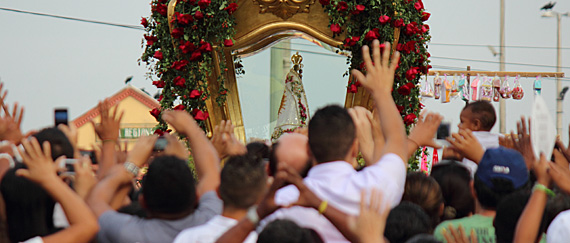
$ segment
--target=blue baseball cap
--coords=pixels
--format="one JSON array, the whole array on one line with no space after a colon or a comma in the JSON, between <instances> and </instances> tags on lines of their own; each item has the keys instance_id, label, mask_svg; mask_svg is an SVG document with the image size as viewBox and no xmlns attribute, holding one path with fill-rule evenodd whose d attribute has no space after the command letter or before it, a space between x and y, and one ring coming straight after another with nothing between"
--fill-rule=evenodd
<instances>
[{"instance_id":1,"label":"blue baseball cap","mask_svg":"<svg viewBox=\"0 0 570 243\"><path fill-rule=\"evenodd\" d=\"M503 178L511 181L515 189L517 189L524 185L528 182L529 173L522 155L518 151L501 147L496 148L491 148L486 150L478 166L475 176L491 189L495 189L491 179L496 178Z\"/></svg>"}]
</instances>

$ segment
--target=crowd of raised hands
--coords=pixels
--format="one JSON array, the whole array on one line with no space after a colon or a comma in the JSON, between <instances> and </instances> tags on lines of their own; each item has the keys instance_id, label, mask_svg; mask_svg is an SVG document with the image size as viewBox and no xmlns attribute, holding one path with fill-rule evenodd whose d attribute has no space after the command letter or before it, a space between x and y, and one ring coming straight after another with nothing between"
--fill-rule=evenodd
<instances>
[{"instance_id":1,"label":"crowd of raised hands","mask_svg":"<svg viewBox=\"0 0 570 243\"><path fill-rule=\"evenodd\" d=\"M154 149L159 135L142 136L128 152L126 144L119 144L119 132L124 112L106 100L98 104L100 122L91 122L100 142L93 150L98 163L94 165L88 156L82 156L77 145L77 128L72 124L25 133L20 130L24 109L15 102L11 110L6 102L7 91L3 91L0 83L0 103L3 111L0 117L0 174L3 200L0 200L0 242L152 242L162 238L166 241L186 242L174 237L184 229L206 224L215 215L221 214L237 221L216 238L216 242L246 242L251 233L269 227L270 219L289 209L300 207L310 209L331 224L346 241L370 243L387 242L389 233L391 209L398 206L403 193L408 160L422 147L440 148L434 137L444 117L434 112L422 112L408 136L391 94L399 53L390 54L390 43L381 48L378 41L373 41L371 51L367 45L362 50L367 72L351 72L370 93L375 103L372 111L362 107L351 108L346 111L353 123L354 137L347 146L346 156L340 158L355 168L364 167L347 177L347 187L358 192L349 198L332 199L320 190L317 182L303 178L293 165L278 161L271 161L277 169L265 182L254 205L245 209L235 210L218 188L224 184L223 160L232 163L232 158L243 156L253 161L263 156L262 165L269 166L267 160L276 156L255 154L235 136L232 121L223 121L213 129L212 137L208 138L190 114L184 111L164 110L161 117L177 134L162 134L168 145L161 152ZM531 242L539 239L545 231L543 220L551 192L570 195L570 149L557 140L552 158L536 158L532 149L529 120L522 118L517 124L517 132L500 138L501 146L518 151L537 184L546 188L534 189L518 221L513 236L514 242ZM159 171L158 165L148 166L153 163L162 163L160 157L187 162L191 155L193 159L193 176L190 180L193 196L187 199L190 206L169 212L170 199L169 188L154 187L153 182L173 180L172 189L177 190L176 175L164 174L160 180L146 175L143 168ZM36 190L33 186L41 188L53 202L60 204L68 224L58 228L48 219L25 228L26 222L11 223L32 215L53 213L53 204L47 204L51 209L38 209L13 193L14 190ZM479 163L487 153L470 129L462 128L447 139L450 145L446 150L451 154ZM474 229L467 232L463 226L444 225L441 233L446 242L478 242L477 233ZM187 224L157 231L137 218L125 218L118 211L164 222L191 222ZM315 228L317 237L301 238L301 241L290 241L268 238L267 234L259 233L257 242L325 242L330 238L317 236L324 230ZM295 132L309 141L306 147L315 148L316 138L310 125ZM65 173L61 167L67 157L76 159L73 174ZM278 196L289 192L295 190L289 203L278 202ZM439 222L449 202L441 202L441 209L435 221ZM378 184L382 177L393 176L390 186ZM426 231L410 235L406 240L422 233L432 234L436 225L431 224ZM14 203L29 206L15 214ZM310 157L310 163L316 167L326 163ZM35 184L24 187L20 180L26 180ZM60 132L65 141L51 137ZM361 156L365 165L358 165L357 160ZM446 188L437 186L439 194ZM223 209L216 206L223 201ZM132 224L135 229L123 227ZM405 226L400 233L407 234ZM65 151L68 143L71 151ZM337 201L349 201L345 205Z\"/></svg>"}]
</instances>

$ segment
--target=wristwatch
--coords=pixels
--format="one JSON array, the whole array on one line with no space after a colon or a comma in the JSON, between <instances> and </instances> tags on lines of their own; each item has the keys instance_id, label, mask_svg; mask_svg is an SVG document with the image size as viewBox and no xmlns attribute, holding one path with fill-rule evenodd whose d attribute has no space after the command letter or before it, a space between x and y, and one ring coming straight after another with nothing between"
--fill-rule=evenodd
<instances>
[{"instance_id":1,"label":"wristwatch","mask_svg":"<svg viewBox=\"0 0 570 243\"><path fill-rule=\"evenodd\" d=\"M125 169L135 177L138 176L138 175L140 168L133 163L131 162L125 162L123 165Z\"/></svg>"},{"instance_id":2,"label":"wristwatch","mask_svg":"<svg viewBox=\"0 0 570 243\"><path fill-rule=\"evenodd\" d=\"M257 206L253 205L255 206L250 207L247 212L246 216L247 218L252 224L257 225L259 222L259 216L257 212Z\"/></svg>"}]
</instances>

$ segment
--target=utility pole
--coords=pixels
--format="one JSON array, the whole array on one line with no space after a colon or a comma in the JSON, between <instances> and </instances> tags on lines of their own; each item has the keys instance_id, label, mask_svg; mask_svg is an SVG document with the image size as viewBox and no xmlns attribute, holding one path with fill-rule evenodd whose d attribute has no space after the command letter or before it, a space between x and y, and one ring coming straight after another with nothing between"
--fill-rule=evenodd
<instances>
[{"instance_id":1,"label":"utility pole","mask_svg":"<svg viewBox=\"0 0 570 243\"><path fill-rule=\"evenodd\" d=\"M500 3L500 57L500 64L499 71L505 71L505 0L501 0ZM501 98L499 102L499 132L504 134L506 131L506 104L505 100Z\"/></svg>"}]
</instances>

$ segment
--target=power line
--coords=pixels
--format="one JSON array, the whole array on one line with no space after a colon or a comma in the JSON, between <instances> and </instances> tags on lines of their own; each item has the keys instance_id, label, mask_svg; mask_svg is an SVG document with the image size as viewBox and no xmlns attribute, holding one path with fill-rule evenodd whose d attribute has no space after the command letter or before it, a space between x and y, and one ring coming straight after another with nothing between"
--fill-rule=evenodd
<instances>
[{"instance_id":1,"label":"power line","mask_svg":"<svg viewBox=\"0 0 570 243\"><path fill-rule=\"evenodd\" d=\"M475 62L488 63L499 63L501 62L495 61L480 60L472 59L455 58L447 57L441 57L431 56L431 58L440 59L452 60L463 61ZM505 64L512 65L530 66L541 67L545 67L556 68L556 66L548 65L533 64L523 63L519 63L505 62ZM570 67L560 67L566 69L570 69Z\"/></svg>"},{"instance_id":2,"label":"power line","mask_svg":"<svg viewBox=\"0 0 570 243\"><path fill-rule=\"evenodd\" d=\"M20 10L0 7L0 10L19 13L24 14L36 15L38 16L49 17L67 20L97 24L105 25L109 26L125 28L129 29L144 30L141 26L122 24L113 23L100 21L83 19L58 15L48 14L35 12Z\"/></svg>"},{"instance_id":3,"label":"power line","mask_svg":"<svg viewBox=\"0 0 570 243\"><path fill-rule=\"evenodd\" d=\"M490 46L499 48L501 46L497 45L493 45L477 44L464 44L444 43L428 43L428 45L435 45L448 46L469 47L486 47L486 48ZM512 45L506 45L503 47L510 48L514 48L535 49L557 49L557 47L552 47L536 46L532 46ZM562 47L559 49L564 50L570 50L570 47Z\"/></svg>"}]
</instances>

